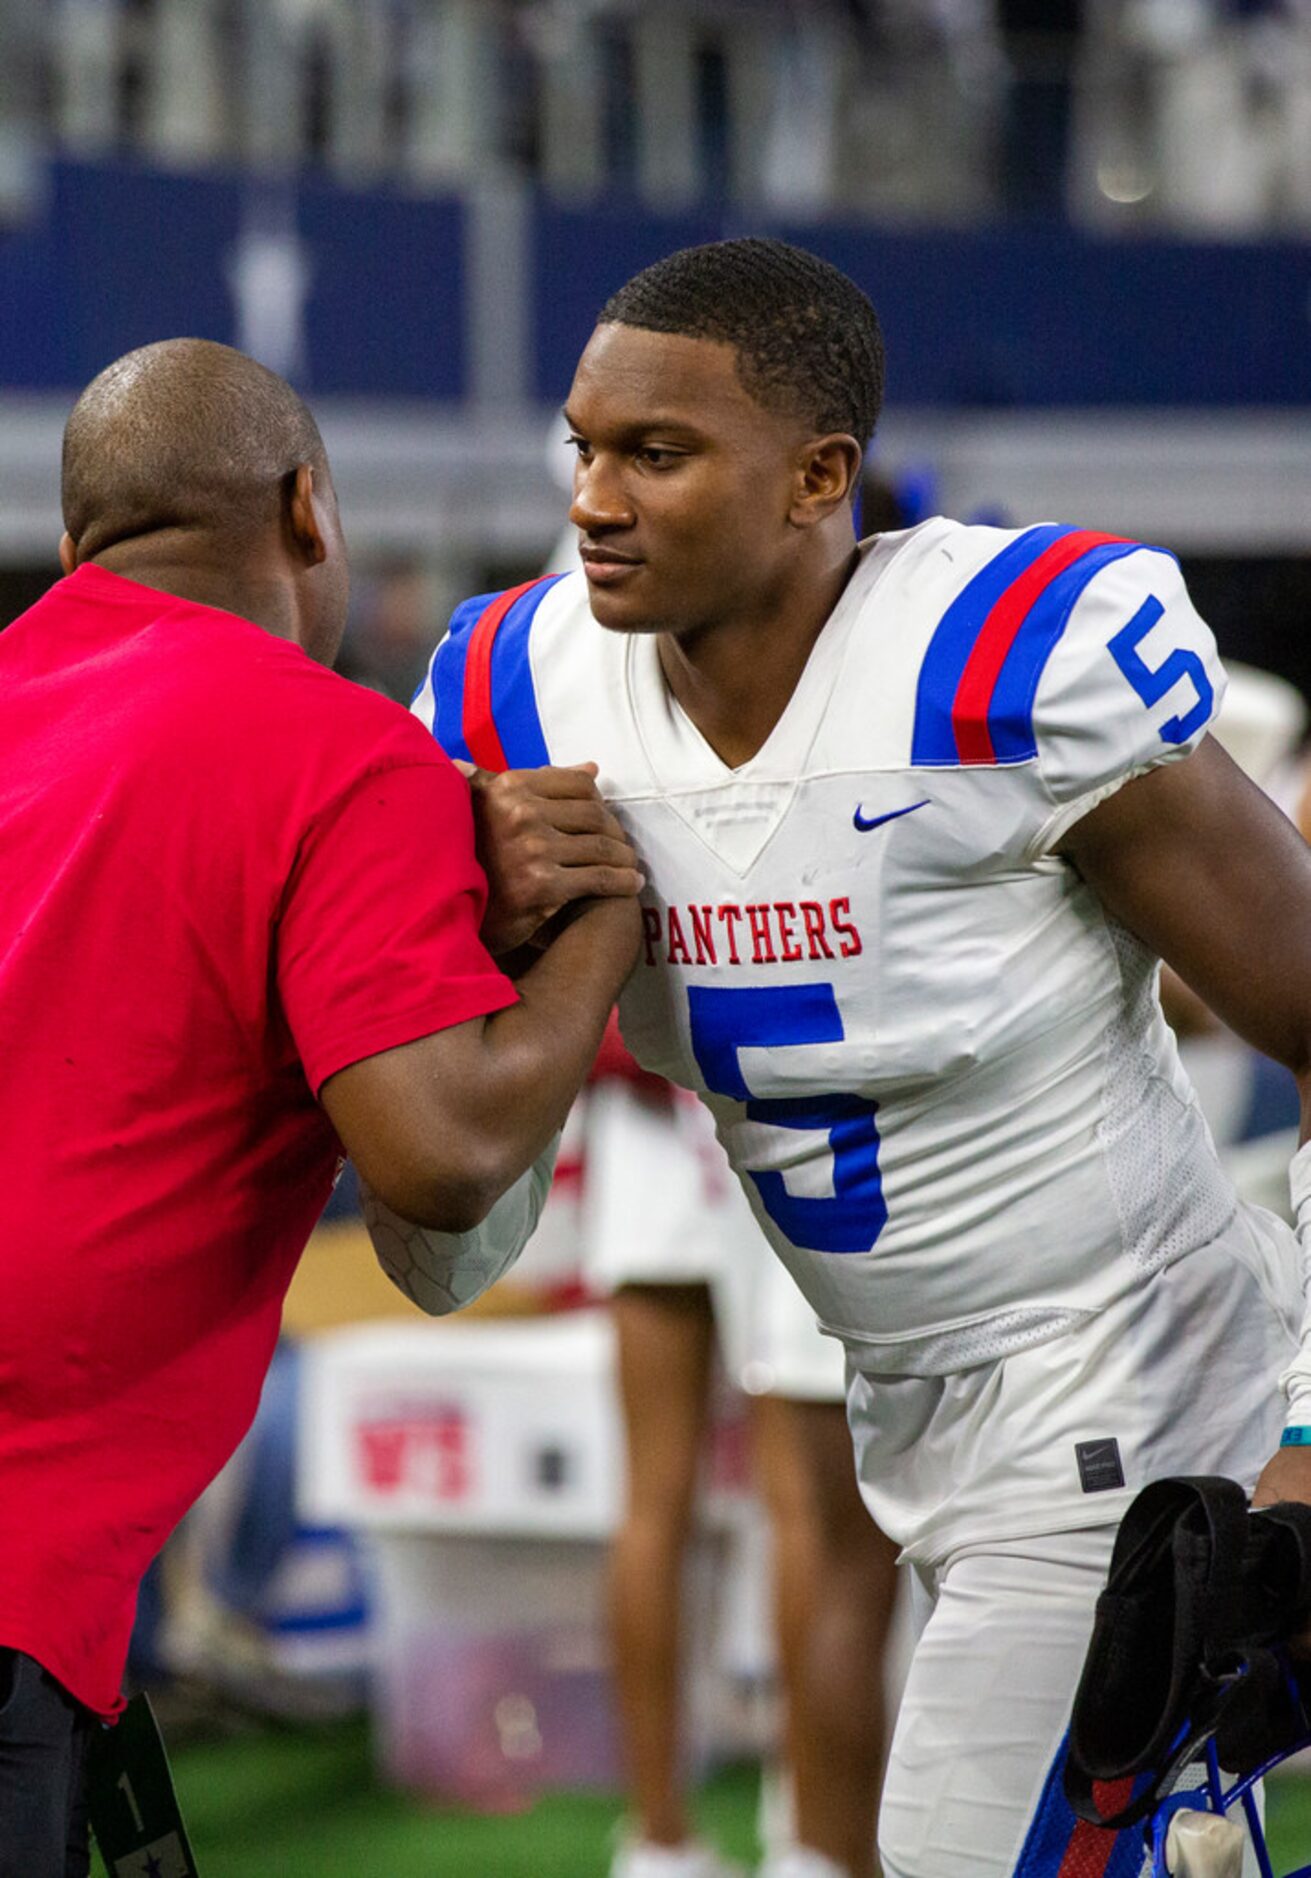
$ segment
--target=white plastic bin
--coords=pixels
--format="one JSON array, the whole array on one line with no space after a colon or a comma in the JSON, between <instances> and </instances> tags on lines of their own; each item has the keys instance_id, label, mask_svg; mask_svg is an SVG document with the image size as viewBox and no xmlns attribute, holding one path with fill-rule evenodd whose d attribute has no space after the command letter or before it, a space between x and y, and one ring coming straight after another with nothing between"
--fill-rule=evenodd
<instances>
[{"instance_id":1,"label":"white plastic bin","mask_svg":"<svg viewBox=\"0 0 1311 1878\"><path fill-rule=\"evenodd\" d=\"M522 1805L543 1787L617 1787L619 1772L604 1623L605 1550L623 1503L623 1460L611 1320L603 1310L524 1320L391 1322L332 1332L307 1345L299 1477L304 1516L368 1532L376 1561L374 1724L383 1772L403 1786L490 1809ZM689 1582L690 1739L696 1760L745 1745L725 1736L723 1717L735 1712L712 1643L734 1632L713 1617L722 1586L726 1540L749 1513L740 1491L716 1489L706 1502L708 1533L695 1552Z\"/></svg>"}]
</instances>

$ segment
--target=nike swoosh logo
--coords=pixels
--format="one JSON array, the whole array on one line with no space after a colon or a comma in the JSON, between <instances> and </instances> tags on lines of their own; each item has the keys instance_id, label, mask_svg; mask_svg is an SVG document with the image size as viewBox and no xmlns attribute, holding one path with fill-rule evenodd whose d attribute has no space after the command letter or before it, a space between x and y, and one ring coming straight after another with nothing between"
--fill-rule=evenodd
<instances>
[{"instance_id":1,"label":"nike swoosh logo","mask_svg":"<svg viewBox=\"0 0 1311 1878\"><path fill-rule=\"evenodd\" d=\"M876 828L887 822L899 818L925 806L929 806L929 798L914 804L867 819L863 817L859 804L853 816L853 826L860 832L867 832Z\"/></svg>"}]
</instances>

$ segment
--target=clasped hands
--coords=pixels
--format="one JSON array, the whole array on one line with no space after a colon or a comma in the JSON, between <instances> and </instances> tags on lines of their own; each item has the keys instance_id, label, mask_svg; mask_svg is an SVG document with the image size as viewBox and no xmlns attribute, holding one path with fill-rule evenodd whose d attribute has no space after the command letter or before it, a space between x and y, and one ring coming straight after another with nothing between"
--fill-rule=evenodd
<instances>
[{"instance_id":1,"label":"clasped hands","mask_svg":"<svg viewBox=\"0 0 1311 1878\"><path fill-rule=\"evenodd\" d=\"M461 762L457 766L470 783L478 857L488 879L489 897L482 927L483 942L494 956L503 957L528 944L544 944L572 910L584 902L605 899L634 900L645 883L633 846L597 788L595 763L491 773Z\"/></svg>"}]
</instances>

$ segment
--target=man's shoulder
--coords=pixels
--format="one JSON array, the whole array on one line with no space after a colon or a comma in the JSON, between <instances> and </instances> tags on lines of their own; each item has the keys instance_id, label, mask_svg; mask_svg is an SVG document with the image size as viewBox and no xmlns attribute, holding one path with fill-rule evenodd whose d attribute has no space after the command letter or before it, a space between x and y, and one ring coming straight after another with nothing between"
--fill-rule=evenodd
<instances>
[{"instance_id":1,"label":"man's shoulder","mask_svg":"<svg viewBox=\"0 0 1311 1878\"><path fill-rule=\"evenodd\" d=\"M329 774L339 776L348 769L400 763L442 764L442 757L411 713L398 701L315 662L296 647L275 641L271 653L260 661L259 673L249 672L241 691L243 716L255 731L265 727L293 759L322 757Z\"/></svg>"},{"instance_id":2,"label":"man's shoulder","mask_svg":"<svg viewBox=\"0 0 1311 1878\"><path fill-rule=\"evenodd\" d=\"M422 753L426 740L413 738L408 713L391 701L334 673L290 640L278 636L243 615L164 591L90 563L56 584L7 630L3 647L11 678L59 688L52 709L70 692L114 703L113 718L137 739L175 734L189 747L202 748L212 736L230 750L247 737L258 740L264 759L273 762L277 749L343 736L400 736Z\"/></svg>"},{"instance_id":3,"label":"man's shoulder","mask_svg":"<svg viewBox=\"0 0 1311 1878\"><path fill-rule=\"evenodd\" d=\"M177 630L172 656L160 658L169 670L160 687L160 736L174 735L202 762L207 756L253 792L303 801L307 794L335 795L351 778L396 765L442 763L431 742L401 703L339 674L311 657L298 644L278 637L240 616L180 608L169 621Z\"/></svg>"}]
</instances>

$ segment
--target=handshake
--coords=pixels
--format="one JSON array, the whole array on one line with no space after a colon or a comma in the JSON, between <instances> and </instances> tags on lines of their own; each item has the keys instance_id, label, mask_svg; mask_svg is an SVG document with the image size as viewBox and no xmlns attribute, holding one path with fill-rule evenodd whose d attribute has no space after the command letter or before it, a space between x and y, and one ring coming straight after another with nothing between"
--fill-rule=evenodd
<instances>
[{"instance_id":1,"label":"handshake","mask_svg":"<svg viewBox=\"0 0 1311 1878\"><path fill-rule=\"evenodd\" d=\"M635 949L641 927L635 899L646 882L634 850L619 821L598 792L595 763L494 773L456 763L471 785L478 857L488 880L489 894L481 935L490 953L502 960L526 946L543 947L584 903L602 900L627 901Z\"/></svg>"}]
</instances>

